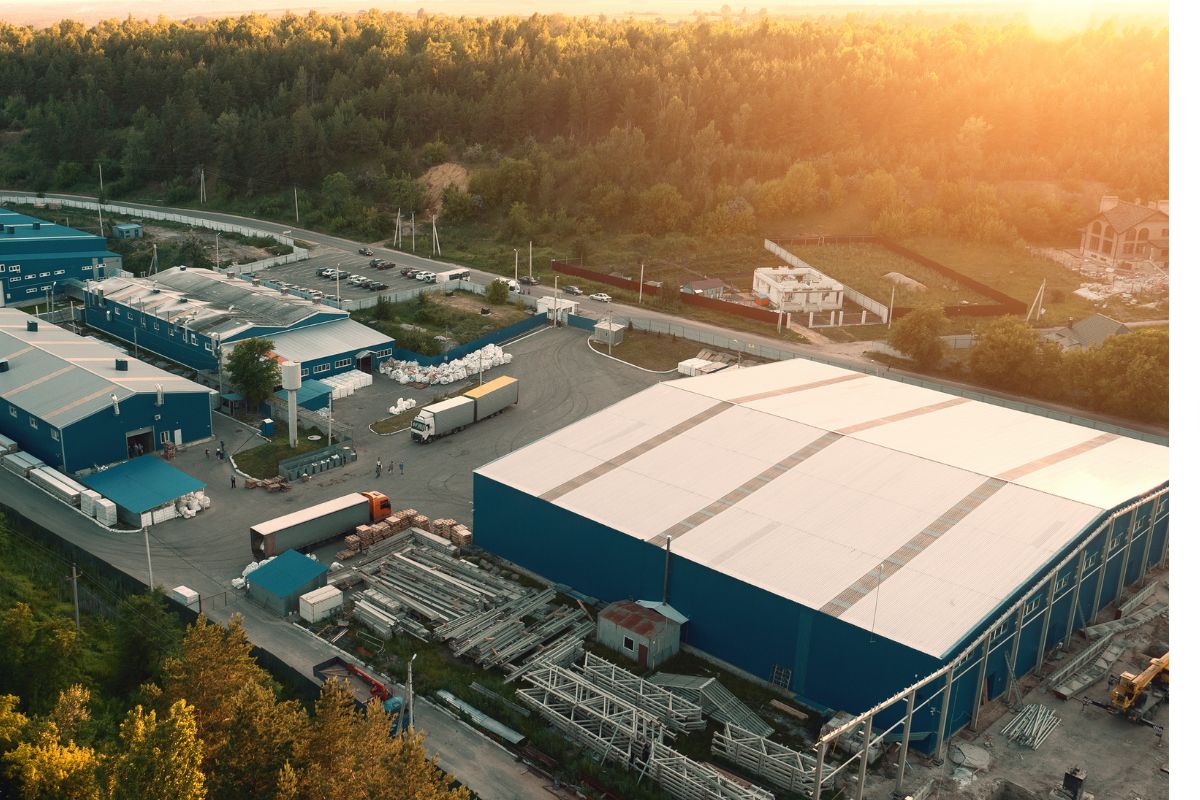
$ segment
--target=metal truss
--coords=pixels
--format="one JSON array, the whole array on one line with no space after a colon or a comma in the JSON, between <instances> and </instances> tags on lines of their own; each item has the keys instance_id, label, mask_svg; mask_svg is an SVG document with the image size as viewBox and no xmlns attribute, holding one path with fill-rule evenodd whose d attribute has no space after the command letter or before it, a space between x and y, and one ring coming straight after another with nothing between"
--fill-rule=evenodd
<instances>
[{"instance_id":1,"label":"metal truss","mask_svg":"<svg viewBox=\"0 0 1200 800\"><path fill-rule=\"evenodd\" d=\"M579 674L555 665L549 665L527 672L524 678L531 686L517 690L518 698L525 702L572 739L598 755L602 761L609 761L627 767L647 758L653 745L662 742L666 730L659 720L600 688Z\"/></svg>"},{"instance_id":2,"label":"metal truss","mask_svg":"<svg viewBox=\"0 0 1200 800\"><path fill-rule=\"evenodd\" d=\"M771 783L781 788L809 796L815 780L816 758L808 754L798 752L732 724L726 724L724 732L719 730L714 734L712 752L725 758L737 765L763 777Z\"/></svg>"},{"instance_id":3,"label":"metal truss","mask_svg":"<svg viewBox=\"0 0 1200 800\"><path fill-rule=\"evenodd\" d=\"M653 778L671 795L682 800L774 800L774 794L767 790L735 779L710 765L692 760L657 741L651 747L650 758L646 768L646 774Z\"/></svg>"},{"instance_id":4,"label":"metal truss","mask_svg":"<svg viewBox=\"0 0 1200 800\"><path fill-rule=\"evenodd\" d=\"M594 683L636 707L651 714L661 720L671 729L679 731L703 730L706 726L702 718L700 706L636 675L592 653L587 651L580 672Z\"/></svg>"}]
</instances>

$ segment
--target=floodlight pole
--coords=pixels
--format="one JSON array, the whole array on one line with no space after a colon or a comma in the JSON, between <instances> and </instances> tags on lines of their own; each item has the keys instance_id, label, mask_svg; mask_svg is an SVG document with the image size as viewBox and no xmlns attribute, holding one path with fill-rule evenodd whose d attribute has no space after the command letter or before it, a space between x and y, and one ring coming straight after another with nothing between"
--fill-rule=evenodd
<instances>
[{"instance_id":1,"label":"floodlight pole","mask_svg":"<svg viewBox=\"0 0 1200 800\"><path fill-rule=\"evenodd\" d=\"M640 262L639 287L639 292L638 301L639 305L642 304L643 293L644 277L644 261Z\"/></svg>"},{"instance_id":2,"label":"floodlight pole","mask_svg":"<svg viewBox=\"0 0 1200 800\"><path fill-rule=\"evenodd\" d=\"M407 681L406 685L407 703L407 708L409 719L409 731L415 730L415 698L413 684L413 663L418 653L414 653L409 659L407 667Z\"/></svg>"},{"instance_id":3,"label":"floodlight pole","mask_svg":"<svg viewBox=\"0 0 1200 800\"><path fill-rule=\"evenodd\" d=\"M215 248L216 268L219 272L220 268L219 240L221 232L217 232L215 235Z\"/></svg>"},{"instance_id":4,"label":"floodlight pole","mask_svg":"<svg viewBox=\"0 0 1200 800\"><path fill-rule=\"evenodd\" d=\"M519 250L516 248L514 248L514 281L518 281L519 275L518 271L519 269Z\"/></svg>"},{"instance_id":5,"label":"floodlight pole","mask_svg":"<svg viewBox=\"0 0 1200 800\"><path fill-rule=\"evenodd\" d=\"M332 424L333 420L332 409L332 403L333 395L331 390L329 395L328 406L328 423L327 446L331 446L332 442Z\"/></svg>"},{"instance_id":6,"label":"floodlight pole","mask_svg":"<svg viewBox=\"0 0 1200 800\"><path fill-rule=\"evenodd\" d=\"M144 536L147 559L149 579L149 587L153 589L154 585L148 533L148 526L144 525L142 527Z\"/></svg>"}]
</instances>

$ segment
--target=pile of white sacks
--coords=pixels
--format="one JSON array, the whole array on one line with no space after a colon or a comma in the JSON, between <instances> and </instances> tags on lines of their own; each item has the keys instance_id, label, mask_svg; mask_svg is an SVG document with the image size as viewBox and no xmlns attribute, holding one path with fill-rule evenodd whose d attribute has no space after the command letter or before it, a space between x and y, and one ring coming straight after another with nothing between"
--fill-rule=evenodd
<instances>
[{"instance_id":1,"label":"pile of white sacks","mask_svg":"<svg viewBox=\"0 0 1200 800\"><path fill-rule=\"evenodd\" d=\"M211 498L208 498L203 490L199 490L193 493L189 493L183 496L176 501L176 510L180 517L189 519L193 517L202 510L211 507Z\"/></svg>"},{"instance_id":2,"label":"pile of white sacks","mask_svg":"<svg viewBox=\"0 0 1200 800\"><path fill-rule=\"evenodd\" d=\"M402 397L398 399L396 404L388 409L390 414L397 415L413 408L417 406L417 401L414 399L406 399Z\"/></svg>"},{"instance_id":3,"label":"pile of white sacks","mask_svg":"<svg viewBox=\"0 0 1200 800\"><path fill-rule=\"evenodd\" d=\"M333 399L341 399L347 396L353 395L356 389L363 388L372 384L372 374L356 370L348 372L322 379L321 382L331 388L333 392Z\"/></svg>"},{"instance_id":4,"label":"pile of white sacks","mask_svg":"<svg viewBox=\"0 0 1200 800\"><path fill-rule=\"evenodd\" d=\"M382 366L381 374L402 384L416 383L445 385L464 380L479 373L500 365L511 363L512 355L504 352L500 346L489 344L482 348L463 357L440 364L428 366L423 366L411 361L389 361Z\"/></svg>"}]
</instances>

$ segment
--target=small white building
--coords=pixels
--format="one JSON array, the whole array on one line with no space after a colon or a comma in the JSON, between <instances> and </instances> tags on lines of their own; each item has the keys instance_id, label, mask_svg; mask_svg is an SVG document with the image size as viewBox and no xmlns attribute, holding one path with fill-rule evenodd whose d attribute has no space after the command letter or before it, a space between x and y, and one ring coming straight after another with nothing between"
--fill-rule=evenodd
<instances>
[{"instance_id":1,"label":"small white building","mask_svg":"<svg viewBox=\"0 0 1200 800\"><path fill-rule=\"evenodd\" d=\"M551 323L562 325L567 323L567 316L577 314L579 303L569 299L550 296L538 297L536 308L538 314L544 314Z\"/></svg>"},{"instance_id":2,"label":"small white building","mask_svg":"<svg viewBox=\"0 0 1200 800\"><path fill-rule=\"evenodd\" d=\"M772 308L788 312L823 312L843 309L844 285L811 267L804 268L780 266L754 269L753 292L758 297L765 297Z\"/></svg>"}]
</instances>

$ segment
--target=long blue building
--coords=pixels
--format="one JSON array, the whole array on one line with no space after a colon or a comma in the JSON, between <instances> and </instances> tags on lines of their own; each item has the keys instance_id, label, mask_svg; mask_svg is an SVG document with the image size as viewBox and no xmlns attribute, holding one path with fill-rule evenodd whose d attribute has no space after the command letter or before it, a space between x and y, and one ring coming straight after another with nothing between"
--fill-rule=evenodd
<instances>
[{"instance_id":1,"label":"long blue building","mask_svg":"<svg viewBox=\"0 0 1200 800\"><path fill-rule=\"evenodd\" d=\"M916 692L912 742L930 751L977 716L981 705L1005 692L1010 674L1023 675L1165 557L1168 532L1168 452L1165 446L801 359L659 384L478 469L474 475L475 542L532 572L603 600L665 601L689 620L681 631L684 643L789 692L808 706L859 714L952 663L950 687L942 677Z\"/></svg>"},{"instance_id":2,"label":"long blue building","mask_svg":"<svg viewBox=\"0 0 1200 800\"><path fill-rule=\"evenodd\" d=\"M84 319L88 326L175 362L201 371L216 371L220 355L226 356L236 343L253 338L271 338L278 356L301 364L302 377L318 379L354 369L370 372L392 355L395 340L349 318L349 312L331 308L214 271L179 266L145 278L123 277L88 283L84 297Z\"/></svg>"},{"instance_id":3,"label":"long blue building","mask_svg":"<svg viewBox=\"0 0 1200 800\"><path fill-rule=\"evenodd\" d=\"M47 300L47 294L62 294L66 280L100 279L120 272L121 257L108 249L103 237L12 211L6 208L0 208L0 306L24 305Z\"/></svg>"},{"instance_id":4,"label":"long blue building","mask_svg":"<svg viewBox=\"0 0 1200 800\"><path fill-rule=\"evenodd\" d=\"M120 462L137 455L155 453L169 443L181 446L212 438L212 390L127 356L120 350L95 338L83 337L14 309L0 309L0 431L46 463L69 473Z\"/></svg>"}]
</instances>

